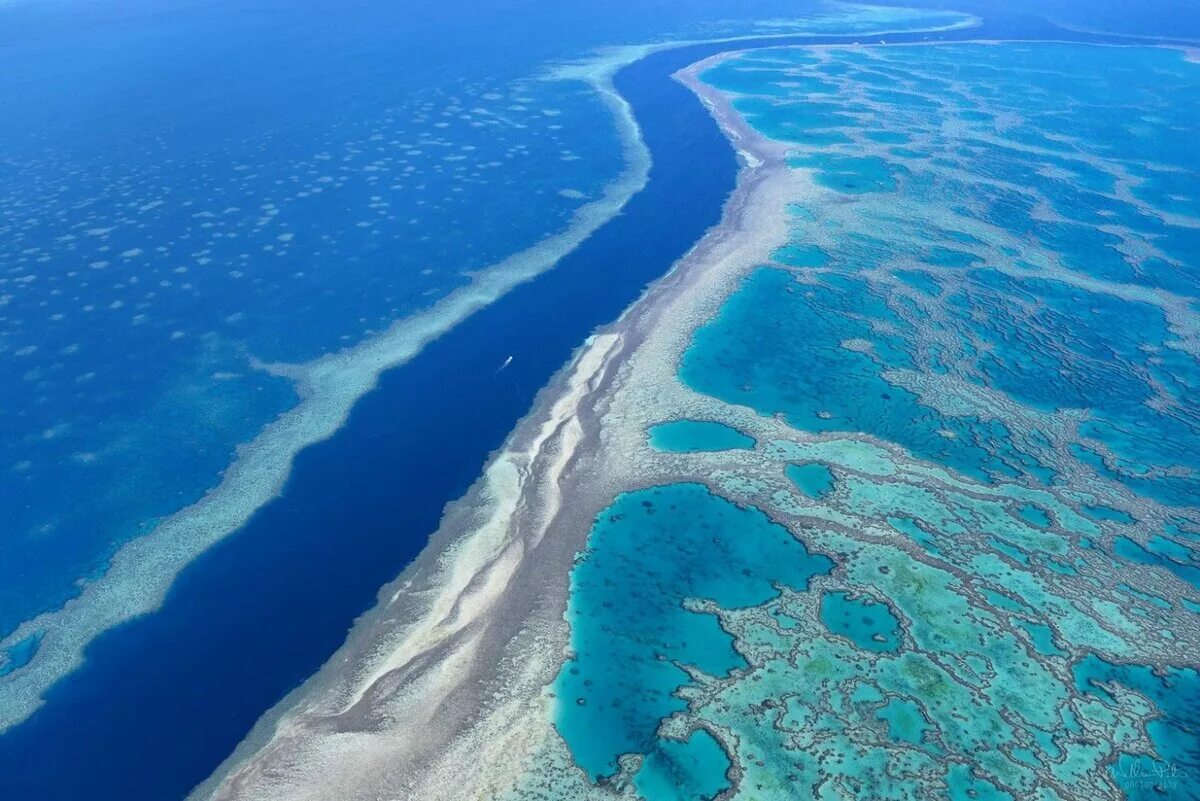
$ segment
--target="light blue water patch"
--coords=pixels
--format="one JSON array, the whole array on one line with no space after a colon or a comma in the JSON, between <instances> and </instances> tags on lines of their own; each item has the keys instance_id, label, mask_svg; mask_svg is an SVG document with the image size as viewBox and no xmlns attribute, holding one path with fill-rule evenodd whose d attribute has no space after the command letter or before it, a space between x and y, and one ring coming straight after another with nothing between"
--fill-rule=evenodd
<instances>
[{"instance_id":1,"label":"light blue water patch","mask_svg":"<svg viewBox=\"0 0 1200 801\"><path fill-rule=\"evenodd\" d=\"M858 194L895 191L898 187L897 175L908 173L904 168L875 156L846 156L815 154L804 156L793 156L788 159L789 166L815 169L815 179L818 184L845 194ZM766 135L771 136L770 131L763 131Z\"/></svg>"},{"instance_id":2,"label":"light blue water patch","mask_svg":"<svg viewBox=\"0 0 1200 801\"><path fill-rule=\"evenodd\" d=\"M1078 443L1072 443L1070 450L1075 458L1095 469L1098 474L1124 484L1134 491L1167 504L1183 506L1190 505L1196 496L1200 482L1194 467L1189 475L1164 475L1146 476L1147 465L1128 459L1107 459L1094 449ZM1110 445L1120 439L1122 449L1130 453L1135 439L1127 435L1120 434L1098 421L1089 421L1080 427L1081 433L1099 434L1108 439ZM1152 459L1156 452L1174 448L1169 444L1164 446L1148 444L1144 446L1147 462ZM1161 461L1170 462L1171 456Z\"/></svg>"},{"instance_id":3,"label":"light blue water patch","mask_svg":"<svg viewBox=\"0 0 1200 801\"><path fill-rule=\"evenodd\" d=\"M1126 512L1102 504L1088 505L1084 504L1082 508L1085 513L1095 519L1120 523L1126 525L1132 525L1136 523L1136 519Z\"/></svg>"},{"instance_id":4,"label":"light blue water patch","mask_svg":"<svg viewBox=\"0 0 1200 801\"><path fill-rule=\"evenodd\" d=\"M811 462L802 464L790 465L785 469L787 475L805 495L815 499L825 496L833 490L835 485L835 479L831 470L824 464L817 462Z\"/></svg>"},{"instance_id":5,"label":"light blue water patch","mask_svg":"<svg viewBox=\"0 0 1200 801\"><path fill-rule=\"evenodd\" d=\"M988 541L991 546L998 551L1005 554L1015 561L1025 565L1029 564L1029 556L1024 550L1012 544L991 536Z\"/></svg>"},{"instance_id":6,"label":"light blue water patch","mask_svg":"<svg viewBox=\"0 0 1200 801\"><path fill-rule=\"evenodd\" d=\"M771 256L772 260L788 266L803 267L822 267L829 261L828 255L817 246L811 245L792 243L776 250Z\"/></svg>"},{"instance_id":7,"label":"light blue water patch","mask_svg":"<svg viewBox=\"0 0 1200 801\"><path fill-rule=\"evenodd\" d=\"M35 632L0 651L0 677L7 675L27 665L35 656L44 635L42 632Z\"/></svg>"},{"instance_id":8,"label":"light blue water patch","mask_svg":"<svg viewBox=\"0 0 1200 801\"><path fill-rule=\"evenodd\" d=\"M1132 597L1148 602L1161 609L1169 609L1173 607L1168 601L1156 595L1144 592L1125 583L1121 583L1116 586L1118 590Z\"/></svg>"},{"instance_id":9,"label":"light blue water patch","mask_svg":"<svg viewBox=\"0 0 1200 801\"><path fill-rule=\"evenodd\" d=\"M1079 574L1075 567L1060 560L1049 557L1044 557L1041 562L1046 568L1061 575L1069 575L1071 576Z\"/></svg>"},{"instance_id":10,"label":"light blue water patch","mask_svg":"<svg viewBox=\"0 0 1200 801\"><path fill-rule=\"evenodd\" d=\"M870 131L865 133L866 137L873 141L886 144L902 144L907 142L911 139L907 134L895 131Z\"/></svg>"},{"instance_id":11,"label":"light blue water patch","mask_svg":"<svg viewBox=\"0 0 1200 801\"><path fill-rule=\"evenodd\" d=\"M948 794L950 801L1014 801L1012 795L999 789L992 783L982 778L975 776L969 766L961 764L953 764L947 770L946 778Z\"/></svg>"},{"instance_id":12,"label":"light blue water patch","mask_svg":"<svg viewBox=\"0 0 1200 801\"><path fill-rule=\"evenodd\" d=\"M799 539L754 508L741 508L695 484L676 484L623 494L595 520L587 550L572 572L569 612L573 658L565 664L553 687L559 701L556 722L576 761L593 780L615 773L620 754L653 752L659 745L655 733L661 720L685 706L672 692L688 681L688 674L674 663L679 662L718 677L745 664L714 616L686 610L686 599L705 599L729 609L763 604L777 594L776 584L803 591L812 576L827 572L833 563L822 555L810 554Z\"/></svg>"},{"instance_id":13,"label":"light blue water patch","mask_svg":"<svg viewBox=\"0 0 1200 801\"><path fill-rule=\"evenodd\" d=\"M1034 645L1037 652L1045 656L1061 656L1066 654L1055 644L1053 630L1049 625L1028 620L1023 617L1011 617L1010 622L1026 631Z\"/></svg>"},{"instance_id":14,"label":"light blue water patch","mask_svg":"<svg viewBox=\"0 0 1200 801\"><path fill-rule=\"evenodd\" d=\"M1052 525L1052 520L1047 512L1038 506L1031 504L1024 504L1018 508L1018 512L1021 518L1028 523L1039 528L1048 528Z\"/></svg>"},{"instance_id":15,"label":"light blue water patch","mask_svg":"<svg viewBox=\"0 0 1200 801\"><path fill-rule=\"evenodd\" d=\"M992 607L1014 613L1028 613L1030 610L1022 603L1018 600L1005 593L984 587L980 589L980 594L986 599L988 604Z\"/></svg>"},{"instance_id":16,"label":"light blue water patch","mask_svg":"<svg viewBox=\"0 0 1200 801\"><path fill-rule=\"evenodd\" d=\"M785 142L806 143L811 136L820 134L823 130L852 126L854 118L845 113L843 108L835 103L824 103L819 101L785 102L763 98L742 97L735 100L733 105L755 128L770 138Z\"/></svg>"},{"instance_id":17,"label":"light blue water patch","mask_svg":"<svg viewBox=\"0 0 1200 801\"><path fill-rule=\"evenodd\" d=\"M709 801L731 785L726 774L730 766L730 761L718 742L707 731L697 730L685 742L663 739L658 740L635 777L634 784L642 798L660 801Z\"/></svg>"},{"instance_id":18,"label":"light blue water patch","mask_svg":"<svg viewBox=\"0 0 1200 801\"><path fill-rule=\"evenodd\" d=\"M728 425L716 421L676 420L651 426L648 431L648 442L655 450L671 452L703 452L754 448L756 440Z\"/></svg>"},{"instance_id":19,"label":"light blue water patch","mask_svg":"<svg viewBox=\"0 0 1200 801\"><path fill-rule=\"evenodd\" d=\"M922 528L915 519L907 517L889 516L887 520L888 524L922 546L928 552L935 555L939 554L936 537Z\"/></svg>"},{"instance_id":20,"label":"light blue water patch","mask_svg":"<svg viewBox=\"0 0 1200 801\"><path fill-rule=\"evenodd\" d=\"M875 102L901 106L921 112L932 112L937 110L941 107L937 100L937 95L932 96L903 91L893 88L884 89L876 87L870 87L865 93L870 100Z\"/></svg>"},{"instance_id":21,"label":"light blue water patch","mask_svg":"<svg viewBox=\"0 0 1200 801\"><path fill-rule=\"evenodd\" d=\"M899 621L887 605L869 597L853 597L848 592L835 591L822 594L821 602L821 620L831 632L846 637L861 648L877 652L896 651L902 643L902 634Z\"/></svg>"},{"instance_id":22,"label":"light blue water patch","mask_svg":"<svg viewBox=\"0 0 1200 801\"><path fill-rule=\"evenodd\" d=\"M1164 533L1172 537L1191 540L1191 541L1200 543L1200 530L1196 530L1199 524L1189 524L1181 518L1173 518L1173 522L1166 523L1164 526Z\"/></svg>"},{"instance_id":23,"label":"light blue water patch","mask_svg":"<svg viewBox=\"0 0 1200 801\"><path fill-rule=\"evenodd\" d=\"M788 50L786 61L776 57L765 58L756 54L743 59L727 60L705 70L699 76L700 80L709 85L732 94L748 94L760 97L787 97L796 94L798 90L817 94L824 90L828 91L832 86L818 79L785 75L780 72L780 66L813 65L817 58L802 51Z\"/></svg>"},{"instance_id":24,"label":"light blue water patch","mask_svg":"<svg viewBox=\"0 0 1200 801\"><path fill-rule=\"evenodd\" d=\"M1200 560L1196 551L1169 537L1161 535L1153 535L1148 541L1147 546L1152 552L1181 563L1194 563Z\"/></svg>"},{"instance_id":25,"label":"light blue water patch","mask_svg":"<svg viewBox=\"0 0 1200 801\"><path fill-rule=\"evenodd\" d=\"M887 725L888 736L895 741L913 745L920 745L929 726L918 705L909 699L894 698L876 712L877 717Z\"/></svg>"},{"instance_id":26,"label":"light blue water patch","mask_svg":"<svg viewBox=\"0 0 1200 801\"><path fill-rule=\"evenodd\" d=\"M983 260L974 254L942 246L929 247L927 259L928 263L937 267L956 268L966 268L979 263Z\"/></svg>"},{"instance_id":27,"label":"light blue water patch","mask_svg":"<svg viewBox=\"0 0 1200 801\"><path fill-rule=\"evenodd\" d=\"M899 270L893 274L906 284L930 296L938 296L941 291L941 284L931 275L927 273L911 270Z\"/></svg>"}]
</instances>

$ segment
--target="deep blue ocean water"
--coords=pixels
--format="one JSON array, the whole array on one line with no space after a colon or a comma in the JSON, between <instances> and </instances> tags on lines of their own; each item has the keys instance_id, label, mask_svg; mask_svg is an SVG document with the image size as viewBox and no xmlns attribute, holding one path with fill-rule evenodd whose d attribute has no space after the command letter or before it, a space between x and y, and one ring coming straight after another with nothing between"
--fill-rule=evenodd
<instances>
[{"instance_id":1,"label":"deep blue ocean water","mask_svg":"<svg viewBox=\"0 0 1200 801\"><path fill-rule=\"evenodd\" d=\"M11 478L0 487L0 508L10 522L0 546L0 631L63 600L125 540L199 496L228 462L233 449L293 401L290 386L249 370L246 357L299 360L352 343L464 283L464 273L533 242L579 202L616 173L619 151L603 109L582 86L521 82L549 60L576 57L594 45L643 40L668 32L697 36L740 30L724 4L640 4L634 12L535 4L396 7L261 6L250 12L222 3L93 6L13 4L0 37L0 209L2 355L0 443ZM451 333L361 402L344 432L300 457L284 497L182 574L162 611L97 639L85 668L56 687L41 712L0 739L0 790L22 798L177 798L217 764L266 708L313 671L343 639L347 625L418 550L437 523L442 503L459 495L548 376L595 324L612 318L712 223L733 180L733 156L702 110L664 71L705 53L648 59L617 83L634 104L656 163L649 190L557 270ZM747 18L780 15L782 3L738 9Z\"/></svg>"},{"instance_id":2,"label":"deep blue ocean water","mask_svg":"<svg viewBox=\"0 0 1200 801\"><path fill-rule=\"evenodd\" d=\"M622 146L608 108L585 82L542 80L556 63L584 58L598 46L743 33L787 10L781 0L763 0L731 11L724 2L642 4L618 16L601 5L536 3L407 5L302 3L126 2L98 6L65 1L6 4L0 31L0 262L0 403L8 412L0 421L0 513L9 524L0 545L0 634L79 593L79 584L102 574L115 550L213 487L241 444L297 401L290 383L254 369L251 360L301 362L353 345L469 283L472 273L563 229L576 209L598 196L623 168ZM870 25L868 16L842 28Z\"/></svg>"}]
</instances>

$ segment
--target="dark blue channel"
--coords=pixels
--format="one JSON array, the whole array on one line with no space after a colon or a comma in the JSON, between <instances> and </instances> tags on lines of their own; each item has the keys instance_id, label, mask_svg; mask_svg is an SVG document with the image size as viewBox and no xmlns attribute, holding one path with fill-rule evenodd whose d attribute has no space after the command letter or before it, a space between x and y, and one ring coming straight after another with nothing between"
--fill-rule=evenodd
<instances>
[{"instance_id":1,"label":"dark blue channel","mask_svg":"<svg viewBox=\"0 0 1200 801\"><path fill-rule=\"evenodd\" d=\"M38 713L0 738L0 798L24 801L178 799L210 774L246 735L260 715L317 670L342 643L354 618L373 606L378 588L395 577L416 556L439 521L445 503L461 495L555 371L596 326L612 320L713 225L736 181L736 163L731 148L700 103L669 75L700 58L755 41L664 50L622 70L616 87L631 103L653 158L649 184L625 209L552 270L493 304L429 345L418 357L384 375L379 387L356 405L346 425L332 438L300 453L282 496L260 510L245 527L195 561L178 577L161 610L104 633L88 648L86 665L54 686ZM889 41L991 37L1095 39L1020 20L940 35L890 35ZM844 37L800 37L759 44L847 43Z\"/></svg>"}]
</instances>

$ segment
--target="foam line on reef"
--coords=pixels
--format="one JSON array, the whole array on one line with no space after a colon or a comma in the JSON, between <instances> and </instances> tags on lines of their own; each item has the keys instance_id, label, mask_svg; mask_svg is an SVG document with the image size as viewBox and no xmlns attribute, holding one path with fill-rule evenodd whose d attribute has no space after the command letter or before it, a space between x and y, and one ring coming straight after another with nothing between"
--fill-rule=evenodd
<instances>
[{"instance_id":1,"label":"foam line on reef","mask_svg":"<svg viewBox=\"0 0 1200 801\"><path fill-rule=\"evenodd\" d=\"M381 374L412 359L430 342L519 285L548 270L615 215L646 184L651 159L629 105L612 84L613 75L626 61L609 58L546 75L546 80L574 80L588 83L609 109L622 144L625 166L598 199L580 206L565 229L472 275L472 281L426 310L399 320L381 333L344 350L301 364L253 363L258 368L293 380L300 402L265 427L252 441L240 445L218 484L196 502L165 519L146 535L128 542L117 551L105 573L58 609L30 618L0 642L0 652L32 636L41 635L38 651L28 664L0 678L0 733L20 723L37 710L47 689L83 664L85 647L100 633L158 608L179 571L211 547L244 525L257 510L281 494L295 458L305 448L329 438L344 424L356 402L376 386Z\"/></svg>"}]
</instances>

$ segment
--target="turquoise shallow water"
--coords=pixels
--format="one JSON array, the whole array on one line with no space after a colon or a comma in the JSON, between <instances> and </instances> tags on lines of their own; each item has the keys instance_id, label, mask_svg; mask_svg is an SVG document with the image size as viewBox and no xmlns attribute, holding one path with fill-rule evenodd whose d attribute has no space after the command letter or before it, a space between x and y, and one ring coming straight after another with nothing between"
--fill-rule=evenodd
<instances>
[{"instance_id":1,"label":"turquoise shallow water","mask_svg":"<svg viewBox=\"0 0 1200 801\"><path fill-rule=\"evenodd\" d=\"M789 145L789 163L812 187L787 208L791 235L695 333L677 372L686 387L724 403L757 448L714 471L697 448L692 473L705 487L680 484L622 496L599 518L572 581L572 646L577 653L557 682L557 725L576 761L592 778L638 776L635 760L619 772L619 755L653 754L697 728L712 733L731 762L735 798L1200 798L1200 704L1196 697L1200 560L1200 331L1195 298L1200 292L1200 153L1191 144L1200 125L1200 68L1175 50L1048 44L776 49L740 53L703 74L760 133ZM797 582L788 562L731 556L700 562L688 539L731 527L731 517L760 521L737 529L769 548L784 548L780 530L831 562ZM668 609L686 649L623 607L627 595L642 609ZM703 782L686 779L671 787L634 781L648 800L699 796ZM791 433L769 440L745 420L745 406L762 414L764 431L784 420ZM589 665L614 664L618 655L639 669L607 676ZM692 637L690 615L712 623L721 636ZM599 631L608 638L605 660L596 657Z\"/></svg>"},{"instance_id":2,"label":"turquoise shallow water","mask_svg":"<svg viewBox=\"0 0 1200 801\"><path fill-rule=\"evenodd\" d=\"M901 333L907 322L878 296L864 290L858 279L834 275L804 292L786 291L796 283L794 277L783 269L765 269L748 278L745 288L723 307L719 324L701 329L682 366L681 375L690 386L727 401L750 404L764 413L782 413L795 425L814 431L854 430L876 434L976 477L1015 476L1026 470L1048 473L1032 456L1014 448L1002 422L947 415L921 402L915 392L882 379L882 368L915 369L915 354L898 334L895 338L872 336L873 327L889 326ZM869 353L842 347L844 340L872 339ZM728 363L746 366L736 371L727 369Z\"/></svg>"},{"instance_id":3,"label":"turquoise shallow water","mask_svg":"<svg viewBox=\"0 0 1200 801\"><path fill-rule=\"evenodd\" d=\"M1178 80L1170 97L1154 97L1138 82L1122 82L1114 91L1087 83L1086 75L1106 69L1127 72L1140 68L1162 75L1178 74L1183 59L1170 51L1109 52L1085 48L1018 112L1032 130L1005 143L968 139L936 154L947 167L915 173L905 157L885 163L890 180L906 179L905 197L923 197L937 185L957 201L949 211L1001 227L1014 238L1029 237L1052 247L1062 266L1092 278L1186 292L1196 288L1195 228L1166 225L1153 209L1195 215L1196 202L1191 193L1172 192L1165 177L1196 170L1194 150L1184 140L1190 125L1192 83ZM985 253L962 231L965 247L936 246L896 219L897 235L883 243L861 234L842 246L843 263L871 267L882 243L891 265L912 259L946 269L927 274L948 296L938 308L961 333L958 351L974 362L964 377L1043 409L1096 406L1094 418L1083 428L1080 446L1094 453L1096 445L1113 451L1105 466L1128 483L1165 499L1195 497L1195 481L1183 478L1147 482L1133 463L1152 458L1157 466L1187 465L1195 452L1195 363L1177 348L1163 346L1175 338L1161 309L1076 286L979 270L962 282L953 273ZM1091 189L1085 178L1101 171L1087 159L1068 159L1072 145L1047 139L1082 130L1093 153L1121 152L1120 172L1099 182L1129 181L1134 202L1122 204ZM910 79L916 87L938 93L949 78L968 83L987 77L999 55L977 65L957 63L950 51L940 51L928 67L946 69L936 78L925 72ZM879 92L891 79L868 71L854 77L862 106L887 102L889 124L900 128L906 118L919 120L908 101L893 107L890 92ZM797 160L818 168L816 180L830 185L847 170L845 156L812 152ZM1112 108L1125 104L1124 116L1134 116L1145 103L1160 117L1134 132L1112 130ZM846 309L861 319L903 325L903 305L898 315L892 308ZM861 184L880 184L880 156L852 170ZM1146 404L1153 387L1144 377L1165 388L1171 412L1157 412ZM1039 68L1037 51L1013 50L1010 69ZM902 354L880 353L888 367L902 368L920 353L901 346ZM1039 203L1047 203L1063 218L1050 222L1028 214ZM870 303L879 293L842 293L837 302ZM1169 167L1152 171L1136 159L1150 152ZM954 170L966 165L990 181L972 183ZM1076 103L1068 116L1058 107L1058 93L1068 92ZM953 354L941 354L951 341L926 358L934 369ZM1139 458L1121 459L1131 437L1138 438ZM1034 298L1038 306L1012 309L1013 302ZM1170 435L1165 438L1136 437L1139 430ZM888 58L900 61L917 58L911 50ZM837 91L838 83L824 83L818 94ZM1017 113L998 104L987 114ZM829 334L857 332L848 324ZM886 343L902 344L903 331ZM1154 245L1136 254L1138 242ZM786 119L787 105L775 109ZM1002 183L1020 177L1019 186ZM1098 59L1127 63L1097 64Z\"/></svg>"},{"instance_id":4,"label":"turquoise shallow water","mask_svg":"<svg viewBox=\"0 0 1200 801\"><path fill-rule=\"evenodd\" d=\"M886 605L871 598L855 598L844 592L830 592L821 598L821 620L831 632L848 638L860 648L878 651L896 651L901 643L899 621Z\"/></svg>"},{"instance_id":5,"label":"turquoise shallow water","mask_svg":"<svg viewBox=\"0 0 1200 801\"><path fill-rule=\"evenodd\" d=\"M729 761L718 742L704 730L697 730L685 741L663 740L656 744L637 774L634 785L639 794L647 798L675 797L685 801L702 801L716 796L730 785L726 775Z\"/></svg>"},{"instance_id":6,"label":"turquoise shallow water","mask_svg":"<svg viewBox=\"0 0 1200 801\"><path fill-rule=\"evenodd\" d=\"M827 494L833 490L835 479L829 468L822 464L814 462L796 465L789 465L786 471L789 478L807 495L814 498L818 498Z\"/></svg>"},{"instance_id":7,"label":"turquoise shallow water","mask_svg":"<svg viewBox=\"0 0 1200 801\"><path fill-rule=\"evenodd\" d=\"M1105 685L1132 689L1150 699L1160 712L1160 716L1148 723L1148 730L1158 750L1158 758L1146 756L1123 756L1111 769L1119 784L1126 786L1130 797L1137 799L1161 797L1166 792L1191 797L1196 791L1183 788L1194 780L1200 768L1196 738L1196 718L1200 703L1200 675L1195 668L1170 668L1157 674L1152 667L1140 665L1113 665L1092 654L1075 665L1076 689L1103 698L1112 699L1105 689Z\"/></svg>"},{"instance_id":8,"label":"turquoise shallow water","mask_svg":"<svg viewBox=\"0 0 1200 801\"><path fill-rule=\"evenodd\" d=\"M752 448L756 442L729 425L712 421L680 420L660 424L649 428L648 439L651 447L662 451L689 452Z\"/></svg>"},{"instance_id":9,"label":"turquoise shallow water","mask_svg":"<svg viewBox=\"0 0 1200 801\"><path fill-rule=\"evenodd\" d=\"M558 726L579 764L594 780L617 773L619 755L636 752L653 754L652 772L664 770L657 765L676 763L673 772L691 777L697 786L680 794L680 798L701 796L709 780L679 764L707 746L704 737L671 746L655 736L660 721L686 706L674 693L690 679L681 666L721 677L746 665L715 617L684 603L707 601L727 609L761 605L777 595L777 584L803 591L812 576L827 571L832 564L825 556L810 553L801 542L758 510L739 507L694 484L677 484L622 495L599 517L585 556L572 575L569 615L575 657L566 664L554 688L561 710Z\"/></svg>"},{"instance_id":10,"label":"turquoise shallow water","mask_svg":"<svg viewBox=\"0 0 1200 801\"><path fill-rule=\"evenodd\" d=\"M1062 443L1099 472L1159 501L1184 504L1200 495L1199 371L1190 349L1196 334L1169 309L1146 301L1148 289L1181 294L1181 310L1198 284L1196 220L1200 202L1175 179L1200 169L1188 132L1194 130L1195 84L1185 77L1192 68L1177 51L1076 47L1061 65L1062 48L1012 46L963 60L961 48L898 48L884 58L860 52L749 55L744 75L763 76L769 64L785 72L790 95L743 96L734 104L769 137L798 141L778 126L835 130L858 140L853 144L798 148L790 163L813 170L814 181L841 194L884 193L888 199L871 210L871 218L886 227L868 233L829 219L803 230L809 249L825 243L838 268L801 292L783 292L792 281L789 260L754 275L722 311L723 325L702 329L681 373L690 385L722 398L781 413L807 430L852 430L873 433L977 478L1028 476L1053 482L1053 470L1038 460L1053 431L1007 431L1004 420L947 412L922 397L918 380L896 380L901 372L946 375L998 393L1038 412L1086 408L1088 415ZM950 138L930 124L931 119L984 126L1012 116L1000 137L987 133ZM885 118L891 131L904 131L909 143L898 150L866 138ZM1156 90L1144 82L1096 83L1094 75L1139 72L1168 83ZM706 75L717 87L738 92L741 82L724 83L728 63ZM951 197L905 220L903 204ZM1015 100L1022 76L1039 84L1029 99ZM751 380L715 364L724 361L746 365ZM863 116L867 125L846 124L848 110ZM961 87L982 85L989 89L965 98ZM868 350L843 346L856 338L871 341ZM1038 243L1042 249L1021 254L1021 241ZM1113 118L1145 120L1137 125L1115 126ZM757 314L763 303L780 307L775 314ZM985 269L1000 258L1012 269ZM798 339L812 344L808 349L787 348ZM899 277L900 298L887 296Z\"/></svg>"}]
</instances>

